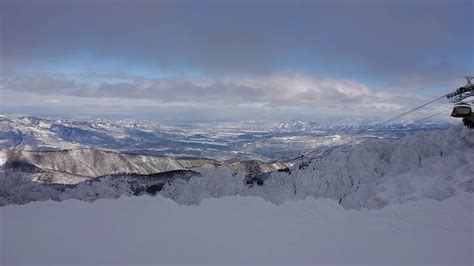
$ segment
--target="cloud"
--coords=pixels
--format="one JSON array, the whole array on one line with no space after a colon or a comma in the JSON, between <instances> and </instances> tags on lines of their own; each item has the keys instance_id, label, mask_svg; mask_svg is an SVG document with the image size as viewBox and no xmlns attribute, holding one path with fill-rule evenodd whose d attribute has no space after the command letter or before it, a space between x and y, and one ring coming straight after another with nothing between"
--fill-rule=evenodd
<instances>
[{"instance_id":1,"label":"cloud","mask_svg":"<svg viewBox=\"0 0 474 266\"><path fill-rule=\"evenodd\" d=\"M107 79L98 79L96 74L90 75L90 79L81 74L79 80L65 78L61 75L50 75L44 73L29 75L12 75L1 79L0 87L4 90L21 91L38 95L59 95L83 98L114 98L137 99L152 99L158 102L218 103L234 105L245 104L256 104L274 106L310 106L327 107L340 104L364 107L362 106L391 105L395 99L390 94L374 90L359 82L351 80L340 80L328 78L318 78L306 74L294 73L280 73L258 76L198 77L194 78L184 77L153 79L135 78L124 81L111 81Z\"/></svg>"},{"instance_id":2,"label":"cloud","mask_svg":"<svg viewBox=\"0 0 474 266\"><path fill-rule=\"evenodd\" d=\"M372 121L380 121L432 99L437 95L425 94L401 93L386 91L378 91L358 81L336 79L324 77L315 77L307 74L286 72L257 76L187 77L148 79L139 77L100 75L85 73L74 75L52 74L42 73L26 75L22 74L12 74L0 76L0 87L2 112L52 116L71 117L82 115L115 118L131 118L168 121L239 120L283 120L294 119L330 122L334 120L357 121L368 119ZM441 102L415 113L413 117L427 116L449 106Z\"/></svg>"}]
</instances>

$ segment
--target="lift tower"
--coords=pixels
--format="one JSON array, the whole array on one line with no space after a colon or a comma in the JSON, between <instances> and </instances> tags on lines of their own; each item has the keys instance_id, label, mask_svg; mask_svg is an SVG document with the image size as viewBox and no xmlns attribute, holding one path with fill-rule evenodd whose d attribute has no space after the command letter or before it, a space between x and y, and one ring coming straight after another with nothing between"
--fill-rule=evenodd
<instances>
[{"instance_id":1,"label":"lift tower","mask_svg":"<svg viewBox=\"0 0 474 266\"><path fill-rule=\"evenodd\" d=\"M464 125L470 128L474 128L474 114L471 106L474 101L466 101L467 98L474 97L474 90L473 81L474 77L465 76L467 83L465 86L458 88L455 92L447 94L446 98L447 97L449 101L455 103L452 111L451 116L455 117L459 117L463 118Z\"/></svg>"}]
</instances>

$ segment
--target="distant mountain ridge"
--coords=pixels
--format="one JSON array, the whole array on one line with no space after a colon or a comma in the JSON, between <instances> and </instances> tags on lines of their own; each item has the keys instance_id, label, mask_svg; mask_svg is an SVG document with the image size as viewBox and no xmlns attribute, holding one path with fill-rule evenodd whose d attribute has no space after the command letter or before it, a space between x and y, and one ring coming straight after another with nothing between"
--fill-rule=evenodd
<instances>
[{"instance_id":1,"label":"distant mountain ridge","mask_svg":"<svg viewBox=\"0 0 474 266\"><path fill-rule=\"evenodd\" d=\"M13 149L37 151L84 149L89 148L103 150L110 150L135 154L180 157L184 156L214 158L219 160L236 159L242 160L255 159L267 161L279 161L299 156L306 152L311 152L322 147L330 146L339 140L349 140L355 136L359 135L363 136L367 126L353 125L327 125L313 122L299 121L292 121L268 123L247 122L207 123L165 125L157 123L123 120L62 120L46 119L29 116L16 117L12 116L0 116L0 149ZM382 127L370 133L375 136L388 130L402 129L387 136L401 137L422 130L446 129L450 124L415 124L413 125L394 125Z\"/></svg>"},{"instance_id":2,"label":"distant mountain ridge","mask_svg":"<svg viewBox=\"0 0 474 266\"><path fill-rule=\"evenodd\" d=\"M7 171L20 171L31 177L32 180L45 183L64 184L74 184L100 176L124 174L149 175L166 172L180 170L186 170L198 172L215 169L220 166L228 167L236 172L247 174L260 174L288 167L288 165L281 163L270 163L254 160L239 161L228 163L206 158L152 156L128 154L112 151L108 151L93 149L78 149L76 150L47 151L0 150L0 167Z\"/></svg>"},{"instance_id":3,"label":"distant mountain ridge","mask_svg":"<svg viewBox=\"0 0 474 266\"><path fill-rule=\"evenodd\" d=\"M348 208L377 208L398 199L400 203L411 198L429 197L443 199L461 191L473 191L473 180L466 176L472 173L472 132L459 127L445 129L449 125L435 124L398 126L394 125L366 134L364 126L326 126L308 122L276 123L267 124L239 123L202 124L177 127L127 121L68 121L43 119L32 117L0 117L0 205L25 203L38 200L75 198L90 201L101 198L115 198L122 195L161 194L172 198L182 204L197 204L204 198L231 195L249 195L260 196L277 203L289 199L309 196L333 198ZM378 139L378 135L394 131L387 139ZM359 146L358 139L373 139ZM449 169L458 169L455 175L449 175ZM435 173L430 173L429 168L440 169ZM433 174L437 177L430 180L426 175ZM406 177L405 172L416 177L412 179ZM420 186L416 180L426 180Z\"/></svg>"}]
</instances>

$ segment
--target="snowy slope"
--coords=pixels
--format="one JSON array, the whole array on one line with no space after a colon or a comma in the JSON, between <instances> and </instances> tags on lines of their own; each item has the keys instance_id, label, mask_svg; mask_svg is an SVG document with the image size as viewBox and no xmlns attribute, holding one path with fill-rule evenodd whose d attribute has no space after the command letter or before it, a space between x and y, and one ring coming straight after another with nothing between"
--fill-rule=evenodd
<instances>
[{"instance_id":1,"label":"snowy slope","mask_svg":"<svg viewBox=\"0 0 474 266\"><path fill-rule=\"evenodd\" d=\"M402 203L414 200L427 199L443 200L461 193L474 192L474 131L458 126L448 130L423 132L398 140L373 140L354 146L336 148L324 157L307 162L296 163L289 173L283 172L273 172L263 186L246 187L239 176L233 176L231 172L223 170L205 173L202 177L195 177L187 182L179 180L165 187L161 194L175 200L181 204L198 204L203 198L237 195L259 196L276 203L281 203L288 199L302 199L309 196L317 198L330 198L339 202L346 208L380 208L392 203Z\"/></svg>"},{"instance_id":2,"label":"snowy slope","mask_svg":"<svg viewBox=\"0 0 474 266\"><path fill-rule=\"evenodd\" d=\"M0 156L7 158L5 165L20 163L42 169L48 169L88 177L93 177L111 174L127 173L150 174L168 171L185 169L199 171L205 169L211 169L221 164L221 163L215 160L203 158L180 158L136 155L93 149L80 149L76 150L72 150L41 152L18 150L0 150Z\"/></svg>"},{"instance_id":3,"label":"snowy slope","mask_svg":"<svg viewBox=\"0 0 474 266\"><path fill-rule=\"evenodd\" d=\"M229 161L222 162L215 160L206 158L154 156L130 154L93 149L85 149L54 151L46 151L5 150L0 149L0 169L5 169L7 174L14 172L23 172L25 177L28 179L46 184L75 184L106 175L131 174L148 175L179 170L187 170L199 172L206 170L213 169L223 165L227 166L234 172L248 174L259 174L269 172L288 167L288 165L281 163L271 163L255 160Z\"/></svg>"},{"instance_id":4,"label":"snowy slope","mask_svg":"<svg viewBox=\"0 0 474 266\"><path fill-rule=\"evenodd\" d=\"M345 210L336 201L308 199L297 201L287 201L281 205L276 205L254 197L234 197L204 200L199 206L180 206L168 199L159 196L151 198L146 196L113 200L100 200L91 204L72 200L61 202L39 202L21 206L8 206L0 209L1 237L0 265L167 265L171 264L238 265L242 264L295 265L301 264L318 265L473 265L473 236L474 198L471 193L441 201L425 200L403 204L395 204L379 210Z\"/></svg>"},{"instance_id":5,"label":"snowy slope","mask_svg":"<svg viewBox=\"0 0 474 266\"><path fill-rule=\"evenodd\" d=\"M187 180L192 176L199 176L201 172L217 173L216 169L222 167L233 175L244 176L249 174L256 175L288 167L281 163L270 163L254 160L220 162L212 159L183 157L181 158L138 155L91 149L40 152L36 151L0 150L0 206L8 204L24 204L32 201L52 199L59 200L74 198L90 201L102 198L116 198L122 195L135 195L143 193L150 193L154 194L162 188L165 183L178 179Z\"/></svg>"}]
</instances>

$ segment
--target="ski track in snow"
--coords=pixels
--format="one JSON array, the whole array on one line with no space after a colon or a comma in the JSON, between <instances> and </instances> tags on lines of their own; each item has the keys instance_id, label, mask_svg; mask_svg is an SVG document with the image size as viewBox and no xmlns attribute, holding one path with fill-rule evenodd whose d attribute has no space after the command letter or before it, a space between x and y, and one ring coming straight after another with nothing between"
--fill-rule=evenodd
<instances>
[{"instance_id":1,"label":"ski track in snow","mask_svg":"<svg viewBox=\"0 0 474 266\"><path fill-rule=\"evenodd\" d=\"M301 264L334 265L473 265L474 195L466 193L443 201L423 200L398 205L394 204L378 210L346 210L335 201L327 199L288 200L279 206L256 197L230 197L203 200L198 206L182 206L167 198L146 196L111 200L99 200L91 204L75 200L68 200L64 202L37 202L21 206L7 206L0 209L1 232L1 265L94 265L103 264L140 265L175 264L279 264L290 265Z\"/></svg>"}]
</instances>

